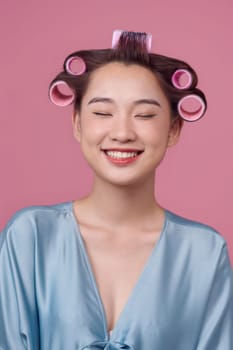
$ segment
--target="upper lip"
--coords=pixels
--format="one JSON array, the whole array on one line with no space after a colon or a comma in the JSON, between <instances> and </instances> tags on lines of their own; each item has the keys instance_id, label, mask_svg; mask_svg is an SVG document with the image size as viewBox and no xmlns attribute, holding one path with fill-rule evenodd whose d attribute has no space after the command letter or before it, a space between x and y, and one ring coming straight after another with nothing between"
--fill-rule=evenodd
<instances>
[{"instance_id":1,"label":"upper lip","mask_svg":"<svg viewBox=\"0 0 233 350\"><path fill-rule=\"evenodd\" d=\"M104 148L106 149L102 149L102 151L112 151L127 152L142 152L144 151L139 149L125 148Z\"/></svg>"}]
</instances>

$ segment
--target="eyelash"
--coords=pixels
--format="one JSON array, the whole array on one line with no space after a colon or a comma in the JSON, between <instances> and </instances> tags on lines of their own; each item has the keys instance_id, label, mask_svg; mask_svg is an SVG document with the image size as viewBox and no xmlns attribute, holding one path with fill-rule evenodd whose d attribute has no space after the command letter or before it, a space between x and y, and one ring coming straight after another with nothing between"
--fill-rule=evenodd
<instances>
[{"instance_id":1,"label":"eyelash","mask_svg":"<svg viewBox=\"0 0 233 350\"><path fill-rule=\"evenodd\" d=\"M155 114L151 114L149 115L137 115L138 117L145 118L145 119L148 118L154 117L157 115ZM107 114L96 112L92 112L96 115L107 116L111 116L111 114Z\"/></svg>"},{"instance_id":2,"label":"eyelash","mask_svg":"<svg viewBox=\"0 0 233 350\"><path fill-rule=\"evenodd\" d=\"M138 115L139 117L144 118L151 118L156 116L156 114L152 114L150 115Z\"/></svg>"},{"instance_id":3,"label":"eyelash","mask_svg":"<svg viewBox=\"0 0 233 350\"><path fill-rule=\"evenodd\" d=\"M106 114L97 112L93 112L93 114L97 115L108 116L111 114Z\"/></svg>"}]
</instances>

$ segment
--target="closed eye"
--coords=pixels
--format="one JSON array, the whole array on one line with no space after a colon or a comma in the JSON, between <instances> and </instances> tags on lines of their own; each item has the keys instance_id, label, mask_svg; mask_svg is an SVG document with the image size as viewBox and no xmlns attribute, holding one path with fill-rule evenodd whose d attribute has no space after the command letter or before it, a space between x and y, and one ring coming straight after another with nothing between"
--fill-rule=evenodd
<instances>
[{"instance_id":1,"label":"closed eye","mask_svg":"<svg viewBox=\"0 0 233 350\"><path fill-rule=\"evenodd\" d=\"M151 118L156 116L156 114L151 114L149 115L136 115L136 117L145 118Z\"/></svg>"},{"instance_id":2,"label":"closed eye","mask_svg":"<svg viewBox=\"0 0 233 350\"><path fill-rule=\"evenodd\" d=\"M107 116L111 116L111 114L103 113L98 112L94 112L92 113L96 115Z\"/></svg>"},{"instance_id":3,"label":"closed eye","mask_svg":"<svg viewBox=\"0 0 233 350\"><path fill-rule=\"evenodd\" d=\"M151 114L149 115L136 115L136 117L145 118L145 119L147 118L151 118L156 116L156 114ZM93 112L93 114L103 116L110 116L113 114L103 113L97 112Z\"/></svg>"}]
</instances>

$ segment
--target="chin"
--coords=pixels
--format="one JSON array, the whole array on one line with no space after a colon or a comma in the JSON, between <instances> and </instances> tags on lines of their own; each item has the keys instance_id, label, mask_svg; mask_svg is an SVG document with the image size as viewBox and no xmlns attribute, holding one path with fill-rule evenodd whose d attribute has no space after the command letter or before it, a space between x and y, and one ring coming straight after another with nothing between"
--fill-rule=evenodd
<instances>
[{"instance_id":1,"label":"chin","mask_svg":"<svg viewBox=\"0 0 233 350\"><path fill-rule=\"evenodd\" d=\"M101 182L105 182L110 185L115 186L124 187L128 187L132 186L133 187L141 185L148 182L149 181L154 181L154 172L143 176L140 173L140 176L134 176L137 174L132 174L131 170L131 174L127 176L127 174L123 174L123 172L120 176L119 173L111 176L107 176L105 172L105 174L97 174L96 172L96 179L100 178Z\"/></svg>"}]
</instances>

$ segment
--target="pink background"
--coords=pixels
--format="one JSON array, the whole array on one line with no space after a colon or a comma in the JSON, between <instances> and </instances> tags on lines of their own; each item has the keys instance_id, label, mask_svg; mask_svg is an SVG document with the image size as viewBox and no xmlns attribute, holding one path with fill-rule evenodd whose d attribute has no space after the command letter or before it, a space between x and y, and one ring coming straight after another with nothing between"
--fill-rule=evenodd
<instances>
[{"instance_id":1,"label":"pink background","mask_svg":"<svg viewBox=\"0 0 233 350\"><path fill-rule=\"evenodd\" d=\"M221 232L227 241L231 259L233 264L233 233L232 218L233 176L232 153L233 148L232 85L232 64L233 60L232 39L233 26L232 15L233 6L231 0L214 1L200 0L191 1L181 0L171 1L101 0L95 1L55 0L39 1L25 0L17 1L1 1L0 10L1 75L0 154L1 163L0 194L0 230L4 226L11 215L18 209L28 205L49 204L74 199L87 193L92 180L92 175L81 154L78 143L73 139L71 124L72 107L61 109L48 102L47 93L48 84L60 70L64 59L70 52L80 49L99 48L106 48L111 46L112 33L114 29L120 29L151 32L153 36L153 51L180 58L190 63L198 71L200 88L206 92L209 106L206 116L198 122L185 125L179 145L169 151L157 174L156 192L161 204L172 211L189 218L209 224Z\"/></svg>"}]
</instances>

